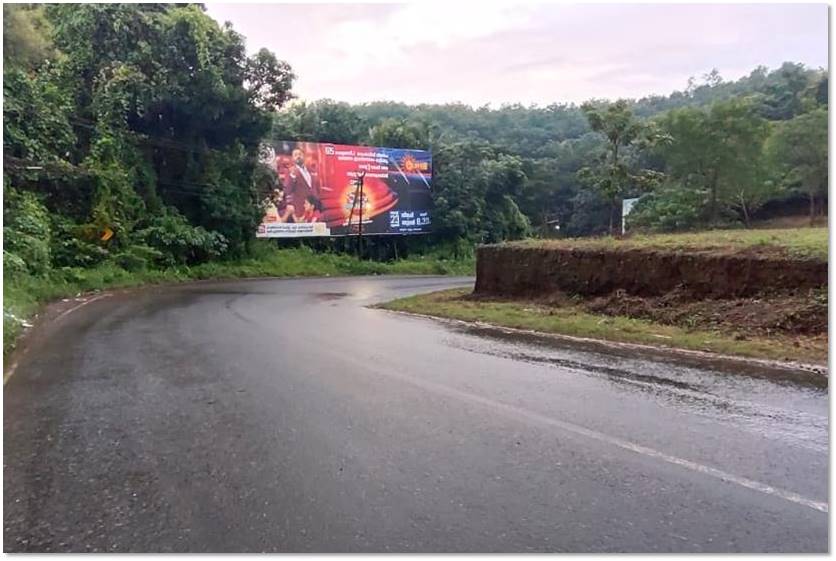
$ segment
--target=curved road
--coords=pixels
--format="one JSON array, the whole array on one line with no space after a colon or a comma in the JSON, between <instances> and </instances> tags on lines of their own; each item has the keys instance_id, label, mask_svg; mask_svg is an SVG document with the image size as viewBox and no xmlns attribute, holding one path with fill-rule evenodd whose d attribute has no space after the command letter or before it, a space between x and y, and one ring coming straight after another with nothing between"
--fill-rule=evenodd
<instances>
[{"instance_id":1,"label":"curved road","mask_svg":"<svg viewBox=\"0 0 836 561\"><path fill-rule=\"evenodd\" d=\"M55 321L23 357L4 391L4 547L5 551L315 551L319 552L544 551L714 552L719 551L828 551L828 403L826 390L621 355L607 354L368 308L369 304L413 293L471 284L473 279L378 277L200 283L101 298Z\"/></svg>"}]
</instances>

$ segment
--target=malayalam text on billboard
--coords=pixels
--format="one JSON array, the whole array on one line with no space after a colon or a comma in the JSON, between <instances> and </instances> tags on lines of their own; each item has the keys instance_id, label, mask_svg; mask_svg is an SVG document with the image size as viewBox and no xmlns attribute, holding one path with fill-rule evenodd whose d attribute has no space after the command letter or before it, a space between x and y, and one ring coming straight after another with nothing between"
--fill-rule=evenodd
<instances>
[{"instance_id":1,"label":"malayalam text on billboard","mask_svg":"<svg viewBox=\"0 0 836 561\"><path fill-rule=\"evenodd\" d=\"M276 178L263 199L264 215L256 236L266 238L357 235L362 212L362 235L429 233L432 223L432 163L430 151L386 148L322 143L286 141L262 148L261 161L273 169ZM357 188L357 176L364 173L362 199Z\"/></svg>"}]
</instances>

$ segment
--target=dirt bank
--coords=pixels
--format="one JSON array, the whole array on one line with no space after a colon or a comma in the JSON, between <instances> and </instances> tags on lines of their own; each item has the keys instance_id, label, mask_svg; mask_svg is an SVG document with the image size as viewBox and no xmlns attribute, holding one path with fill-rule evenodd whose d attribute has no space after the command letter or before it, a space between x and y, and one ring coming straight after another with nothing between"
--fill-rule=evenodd
<instances>
[{"instance_id":1,"label":"dirt bank","mask_svg":"<svg viewBox=\"0 0 836 561\"><path fill-rule=\"evenodd\" d=\"M828 309L827 292L827 262L819 259L793 257L774 250L731 249L717 250L672 250L625 248L540 247L522 244L480 247L477 252L477 277L473 299L530 301L554 308L573 306L590 313L649 320L659 324L714 331L742 340L755 336L788 335L801 337L798 344L826 345Z\"/></svg>"},{"instance_id":2,"label":"dirt bank","mask_svg":"<svg viewBox=\"0 0 836 561\"><path fill-rule=\"evenodd\" d=\"M481 246L477 251L477 278L475 292L480 295L534 297L560 292L589 296L605 295L620 289L633 296L660 296L676 290L688 293L693 298L728 298L745 297L777 291L818 289L827 286L828 262L815 259L803 259L745 251L722 252L712 251L674 251L650 249L598 249L550 247L527 247L520 244Z\"/></svg>"}]
</instances>

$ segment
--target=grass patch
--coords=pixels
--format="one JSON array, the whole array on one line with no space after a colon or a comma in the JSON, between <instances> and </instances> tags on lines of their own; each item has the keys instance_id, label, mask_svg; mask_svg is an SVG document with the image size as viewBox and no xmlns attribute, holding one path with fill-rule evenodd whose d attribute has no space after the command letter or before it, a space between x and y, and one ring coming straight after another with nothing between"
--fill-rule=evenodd
<instances>
[{"instance_id":1,"label":"grass patch","mask_svg":"<svg viewBox=\"0 0 836 561\"><path fill-rule=\"evenodd\" d=\"M613 341L647 344L757 358L780 360L788 359L806 362L814 361L827 362L827 339L809 339L802 342L798 338L782 337L753 337L738 341L733 334L716 331L692 330L674 326L657 324L648 320L592 314L572 305L554 307L519 301L491 301L468 298L469 289L454 289L403 298L380 305L381 308L469 321L478 321L500 326Z\"/></svg>"},{"instance_id":2,"label":"grass patch","mask_svg":"<svg viewBox=\"0 0 836 561\"><path fill-rule=\"evenodd\" d=\"M248 277L285 277L412 274L474 275L475 259L451 260L436 256L419 256L392 262L379 262L360 260L353 256L342 254L317 253L308 248L278 249L261 245L253 256L237 260L211 262L192 267L181 267L163 270L127 271L114 264L104 264L91 269L75 268L53 269L43 276L17 275L6 275L4 279L3 306L4 315L3 345L5 358L13 348L25 325L42 305L53 300L75 296L82 293L114 288L124 288L144 285L206 279L230 279Z\"/></svg>"},{"instance_id":3,"label":"grass patch","mask_svg":"<svg viewBox=\"0 0 836 561\"><path fill-rule=\"evenodd\" d=\"M792 257L821 259L826 261L828 257L828 227L816 227L781 229L718 230L689 233L649 235L636 235L621 239L610 237L551 240L528 240L512 243L526 246L559 247L586 249L628 249L632 248L655 249L675 251L682 250L718 251L751 250L770 252L778 251Z\"/></svg>"}]
</instances>

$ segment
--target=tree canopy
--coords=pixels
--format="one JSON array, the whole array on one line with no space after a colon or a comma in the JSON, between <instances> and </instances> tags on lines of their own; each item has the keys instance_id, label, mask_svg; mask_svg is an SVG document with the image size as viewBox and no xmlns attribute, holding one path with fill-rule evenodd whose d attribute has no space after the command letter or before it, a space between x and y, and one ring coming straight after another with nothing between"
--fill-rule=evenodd
<instances>
[{"instance_id":1,"label":"tree canopy","mask_svg":"<svg viewBox=\"0 0 836 561\"><path fill-rule=\"evenodd\" d=\"M670 95L573 105L472 107L463 104L413 105L388 101L354 105L329 99L293 100L294 71L281 57L263 48L248 57L244 38L228 24L220 25L195 4L5 4L4 9L4 134L6 245L11 260L35 246L26 242L39 227L47 244L23 261L40 271L43 266L90 265L108 258L132 267L145 263L186 264L247 251L261 215L259 188L273 180L257 163L260 142L286 139L429 149L434 153L434 234L419 239L371 241L369 248L445 246L459 253L481 243L538 235L594 235L611 231L621 198L642 195L633 222L637 227L666 230L751 223L761 208L796 195L810 200L811 217L822 210L827 193L827 72L788 62L773 71L760 67L737 81L726 81L714 70Z\"/></svg>"},{"instance_id":2,"label":"tree canopy","mask_svg":"<svg viewBox=\"0 0 836 561\"><path fill-rule=\"evenodd\" d=\"M33 191L49 211L55 246L71 244L75 251L54 251L73 265L73 254L100 255L159 251L161 259L187 262L208 256L244 251L261 216L253 183L258 146L271 127L270 114L288 101L294 76L289 66L264 49L247 58L243 38L228 26L220 26L197 5L151 4L90 4L86 5L47 5L39 16L47 21L42 41L34 41L29 33L3 38L19 46L20 64L8 65L4 73L4 147L7 188ZM116 233L110 240L102 241L98 234L106 228ZM11 11L29 17L30 8L19 7ZM55 53L33 62L36 53ZM171 246L183 243L190 246L186 251ZM78 245L97 248L77 252Z\"/></svg>"}]
</instances>

